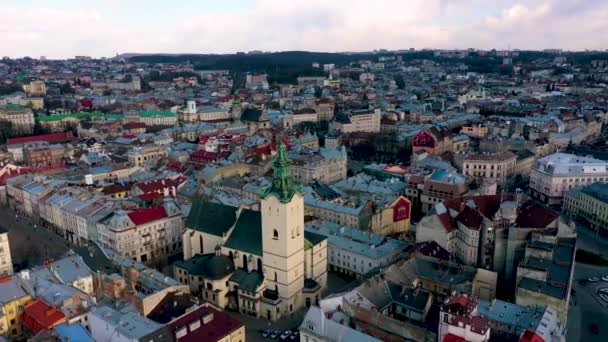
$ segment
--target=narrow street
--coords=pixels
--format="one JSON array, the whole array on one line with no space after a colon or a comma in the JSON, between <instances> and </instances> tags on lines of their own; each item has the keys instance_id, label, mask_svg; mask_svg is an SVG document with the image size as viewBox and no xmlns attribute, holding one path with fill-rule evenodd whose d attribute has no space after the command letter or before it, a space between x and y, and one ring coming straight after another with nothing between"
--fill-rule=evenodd
<instances>
[{"instance_id":1,"label":"narrow street","mask_svg":"<svg viewBox=\"0 0 608 342\"><path fill-rule=\"evenodd\" d=\"M33 222L22 215L18 215L12 210L6 207L0 208L0 224L8 231L12 260L16 271L24 268L28 268L42 263L44 259L53 258L57 258L63 255L68 251L69 247L66 241L52 232L39 226L35 227Z\"/></svg>"}]
</instances>

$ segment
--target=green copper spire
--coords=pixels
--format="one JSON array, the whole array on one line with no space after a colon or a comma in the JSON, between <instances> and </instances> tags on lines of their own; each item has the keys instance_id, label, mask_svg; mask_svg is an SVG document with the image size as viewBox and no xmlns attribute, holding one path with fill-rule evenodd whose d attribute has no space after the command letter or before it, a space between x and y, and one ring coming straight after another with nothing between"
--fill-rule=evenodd
<instances>
[{"instance_id":1,"label":"green copper spire","mask_svg":"<svg viewBox=\"0 0 608 342\"><path fill-rule=\"evenodd\" d=\"M281 202L286 203L290 201L295 193L298 192L303 193L303 189L299 185L295 185L291 176L290 167L290 162L288 158L285 145L281 143L278 147L277 153L274 158L272 168L273 166L273 174L272 185L264 191L264 198L273 193Z\"/></svg>"}]
</instances>

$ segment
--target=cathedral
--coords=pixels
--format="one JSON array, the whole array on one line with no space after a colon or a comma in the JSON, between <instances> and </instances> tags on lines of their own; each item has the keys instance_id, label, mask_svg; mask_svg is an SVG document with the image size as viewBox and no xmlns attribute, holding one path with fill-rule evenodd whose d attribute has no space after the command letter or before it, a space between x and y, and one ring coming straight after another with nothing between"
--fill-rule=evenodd
<instances>
[{"instance_id":1,"label":"cathedral","mask_svg":"<svg viewBox=\"0 0 608 342\"><path fill-rule=\"evenodd\" d=\"M201 199L194 202L186 224L187 229L183 236L184 260L176 263L174 267L175 278L191 287L191 292L221 308L227 308L256 317L276 320L305 306L317 304L327 281L327 237L304 231L304 200L303 189L293 181L285 145L280 144L273 161L273 183L264 191L258 211L205 201Z\"/></svg>"}]
</instances>

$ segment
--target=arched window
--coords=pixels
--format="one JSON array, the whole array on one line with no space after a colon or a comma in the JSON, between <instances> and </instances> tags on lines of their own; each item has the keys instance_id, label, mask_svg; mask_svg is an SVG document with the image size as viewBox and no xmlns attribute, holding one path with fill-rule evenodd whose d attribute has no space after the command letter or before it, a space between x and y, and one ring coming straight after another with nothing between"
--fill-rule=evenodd
<instances>
[{"instance_id":1,"label":"arched window","mask_svg":"<svg viewBox=\"0 0 608 342\"><path fill-rule=\"evenodd\" d=\"M247 257L244 253L243 258L243 268L247 273L248 271L248 266Z\"/></svg>"},{"instance_id":2,"label":"arched window","mask_svg":"<svg viewBox=\"0 0 608 342\"><path fill-rule=\"evenodd\" d=\"M279 232L275 229L273 232L273 239L277 240L279 238L278 233Z\"/></svg>"}]
</instances>

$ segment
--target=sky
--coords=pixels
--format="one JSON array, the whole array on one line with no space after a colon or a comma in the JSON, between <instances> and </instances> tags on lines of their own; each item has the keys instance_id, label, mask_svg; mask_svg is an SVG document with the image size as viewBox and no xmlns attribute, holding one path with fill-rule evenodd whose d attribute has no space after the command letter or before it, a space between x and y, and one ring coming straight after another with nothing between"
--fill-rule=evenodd
<instances>
[{"instance_id":1,"label":"sky","mask_svg":"<svg viewBox=\"0 0 608 342\"><path fill-rule=\"evenodd\" d=\"M230 53L255 50L270 51L302 50L332 52L384 49L431 48L454 49L476 48L483 49L531 49L560 48L566 50L608 50L608 0L316 0L52 0L0 0L0 56L63 58L84 55L96 57L109 57L122 53Z\"/></svg>"}]
</instances>

